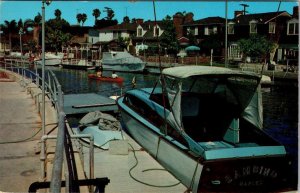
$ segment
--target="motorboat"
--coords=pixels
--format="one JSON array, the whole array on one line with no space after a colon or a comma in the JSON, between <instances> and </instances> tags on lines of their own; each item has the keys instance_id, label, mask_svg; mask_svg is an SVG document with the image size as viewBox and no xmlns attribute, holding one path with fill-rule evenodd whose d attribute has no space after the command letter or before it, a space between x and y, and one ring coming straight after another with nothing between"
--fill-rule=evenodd
<instances>
[{"instance_id":1,"label":"motorboat","mask_svg":"<svg viewBox=\"0 0 300 193\"><path fill-rule=\"evenodd\" d=\"M58 55L51 53L46 53L45 56L45 66L58 66L62 63L63 55L64 54L58 54ZM36 58L35 61L38 65L42 65L42 58Z\"/></svg>"},{"instance_id":2,"label":"motorboat","mask_svg":"<svg viewBox=\"0 0 300 193\"><path fill-rule=\"evenodd\" d=\"M88 74L88 78L91 79L102 81L111 82L113 82L121 83L125 80L121 77L117 77L115 78L104 76L102 76L100 77L95 74Z\"/></svg>"},{"instance_id":3,"label":"motorboat","mask_svg":"<svg viewBox=\"0 0 300 193\"><path fill-rule=\"evenodd\" d=\"M218 67L200 66L181 66L164 69L154 87L152 88L134 89L126 92L123 96L118 98L117 102L126 131L167 170L177 178L192 192L270 192L289 191L292 179L290 179L291 163L285 147L266 133L263 129L263 122L262 99L260 82L262 77L254 73Z\"/></svg>"},{"instance_id":4,"label":"motorboat","mask_svg":"<svg viewBox=\"0 0 300 193\"><path fill-rule=\"evenodd\" d=\"M111 51L109 52L103 52L102 63L103 69L106 70L118 71L129 72L143 72L145 68L146 63L144 62L139 58L134 56L127 52L121 52Z\"/></svg>"}]
</instances>

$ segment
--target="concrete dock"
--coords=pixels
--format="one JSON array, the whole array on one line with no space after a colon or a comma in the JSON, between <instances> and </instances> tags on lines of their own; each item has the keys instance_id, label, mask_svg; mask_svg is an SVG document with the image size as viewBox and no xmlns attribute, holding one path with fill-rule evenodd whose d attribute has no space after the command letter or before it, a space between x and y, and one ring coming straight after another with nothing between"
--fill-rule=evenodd
<instances>
[{"instance_id":1,"label":"concrete dock","mask_svg":"<svg viewBox=\"0 0 300 193\"><path fill-rule=\"evenodd\" d=\"M110 150L105 150L95 147L94 152L94 160L95 164L94 173L95 178L109 177L110 183L106 186L105 191L107 193L137 193L141 192L150 193L182 193L187 191L187 187L182 184L172 175L167 171L137 143L129 136L123 131L124 140L109 142ZM83 155L84 163L89 163L89 149L86 143L83 147ZM84 166L87 176L89 176L89 165L85 164ZM120 148L124 149L115 151L115 148Z\"/></svg>"},{"instance_id":2,"label":"concrete dock","mask_svg":"<svg viewBox=\"0 0 300 193\"><path fill-rule=\"evenodd\" d=\"M0 79L0 130L0 192L27 192L30 185L34 182L47 180L49 179L41 179L40 140L43 134L42 129L42 122L40 114L41 106L41 97L35 97L36 94L41 92L34 83L26 82L17 74L2 71ZM45 122L45 130L46 134L56 134L57 118L56 113L50 101L46 99L45 106L45 113L46 117ZM54 143L49 143L49 151ZM52 152L48 151L50 157L54 152ZM50 163L48 167L52 167Z\"/></svg>"},{"instance_id":3,"label":"concrete dock","mask_svg":"<svg viewBox=\"0 0 300 193\"><path fill-rule=\"evenodd\" d=\"M31 183L39 180L40 173L39 147L39 141L42 135L41 128L41 118L35 104L35 102L31 96L27 92L25 88L20 86L21 85L17 82L21 80L8 76L3 76L0 80L0 115L0 174L0 191L11 192L23 192L27 191Z\"/></svg>"},{"instance_id":4,"label":"concrete dock","mask_svg":"<svg viewBox=\"0 0 300 193\"><path fill-rule=\"evenodd\" d=\"M10 82L6 81L4 82L0 82L0 107L0 153L0 191L11 192L24 192L28 190L29 185L33 182L38 180L40 167L39 156L36 152L36 147L41 136L41 119L35 107L34 101L32 99L17 82Z\"/></svg>"},{"instance_id":5,"label":"concrete dock","mask_svg":"<svg viewBox=\"0 0 300 193\"><path fill-rule=\"evenodd\" d=\"M0 192L27 192L29 187L33 182L42 181L50 181L55 147L55 140L47 142L46 173L46 178L41 179L40 142L42 135L42 123L39 109L42 107L36 103L40 103L40 99L36 98L34 92L39 92L33 83L29 83L25 86L21 86L21 79L8 77L0 78L0 106L0 114ZM168 172L164 170L161 165L157 162L134 141L129 136L124 133L125 139L126 140L119 142L125 144L127 153L123 154L114 153L110 150L103 150L95 147L95 154L94 158L95 162L94 173L95 178L109 177L110 182L105 188L105 192L111 193L146 192L152 193L183 192L188 189L181 184ZM81 150L75 145L74 148L75 152L76 166L78 170L78 179L85 179L89 174L89 155L88 153L89 149L83 146L82 150L84 159L83 166L80 157ZM46 100L46 134L52 135L56 135L57 117L54 109L49 100ZM129 173L130 169L132 175L137 179L149 185L146 185L131 178ZM81 192L87 192L87 187L82 187ZM74 139L74 144L79 145L78 141ZM154 170L143 172L146 169L154 169ZM131 168L136 164L138 165L133 169ZM63 187L62 191L65 191Z\"/></svg>"}]
</instances>

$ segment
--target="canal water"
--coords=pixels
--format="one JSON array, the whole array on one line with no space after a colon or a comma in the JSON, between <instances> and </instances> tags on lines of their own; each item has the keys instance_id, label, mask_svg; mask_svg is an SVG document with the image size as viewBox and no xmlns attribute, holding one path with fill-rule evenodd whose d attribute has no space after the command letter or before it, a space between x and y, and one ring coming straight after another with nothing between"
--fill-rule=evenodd
<instances>
[{"instance_id":1,"label":"canal water","mask_svg":"<svg viewBox=\"0 0 300 193\"><path fill-rule=\"evenodd\" d=\"M297 175L298 155L298 86L285 82L284 84L280 84L267 88L263 88L263 104L264 128L266 132L286 146L287 151L291 154L293 162L293 167L294 175ZM122 85L120 84L108 82L104 82L93 80L89 80L87 76L87 72L82 70L75 70L52 67L51 69L56 75L60 83L61 83L64 94L85 93L96 93L107 96L115 95L119 95L132 88L132 80L135 79L136 87L152 87L157 79L157 75L153 74L148 74L122 73L120 72L117 74L125 79ZM104 71L104 76L110 76L112 72L108 71Z\"/></svg>"}]
</instances>

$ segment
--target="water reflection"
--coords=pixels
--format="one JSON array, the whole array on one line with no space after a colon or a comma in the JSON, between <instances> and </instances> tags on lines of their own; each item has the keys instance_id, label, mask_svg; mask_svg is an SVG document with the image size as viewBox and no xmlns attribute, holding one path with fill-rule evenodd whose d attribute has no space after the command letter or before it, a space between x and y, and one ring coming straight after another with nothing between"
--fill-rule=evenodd
<instances>
[{"instance_id":1,"label":"water reflection","mask_svg":"<svg viewBox=\"0 0 300 193\"><path fill-rule=\"evenodd\" d=\"M263 88L263 106L264 110L263 114L264 118L264 130L270 135L286 146L288 152L292 155L295 174L297 174L298 152L298 87L292 86L287 85L275 86L271 88ZM119 76L124 78L124 82L120 84L108 82L104 82L95 80L89 80L87 76L87 72L80 70L62 69L53 67L55 68L51 68L62 85L63 92L66 94L75 93L91 93L89 92L97 93L108 96L115 95L119 95L127 90L132 88L132 79L135 77L138 88L143 87L152 87L157 79L157 75L149 74L148 75L129 73L125 73L117 72ZM107 71L104 71L104 76L111 76L111 72Z\"/></svg>"}]
</instances>

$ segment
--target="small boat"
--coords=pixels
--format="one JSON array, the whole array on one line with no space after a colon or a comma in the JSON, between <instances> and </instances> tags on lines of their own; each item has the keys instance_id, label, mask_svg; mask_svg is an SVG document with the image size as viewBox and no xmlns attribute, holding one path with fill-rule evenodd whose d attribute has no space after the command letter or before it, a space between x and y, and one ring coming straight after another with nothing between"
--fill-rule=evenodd
<instances>
[{"instance_id":1,"label":"small boat","mask_svg":"<svg viewBox=\"0 0 300 193\"><path fill-rule=\"evenodd\" d=\"M143 72L145 68L146 63L141 60L140 58L133 56L127 52L118 52L113 51L109 52L103 52L102 65L104 69L114 71L133 72Z\"/></svg>"},{"instance_id":2,"label":"small boat","mask_svg":"<svg viewBox=\"0 0 300 193\"><path fill-rule=\"evenodd\" d=\"M88 78L101 81L114 82L121 83L125 80L121 77L119 77L115 78L103 76L99 77L95 74L88 74Z\"/></svg>"},{"instance_id":3,"label":"small boat","mask_svg":"<svg viewBox=\"0 0 300 193\"><path fill-rule=\"evenodd\" d=\"M225 68L201 66L182 66L164 69L159 79L153 88L134 89L126 92L124 96L118 98L117 102L126 131L167 170L171 173L193 192L278 192L291 190L291 162L284 146L264 132L263 127L261 85L260 87L261 76L250 72L237 71Z\"/></svg>"}]
</instances>

